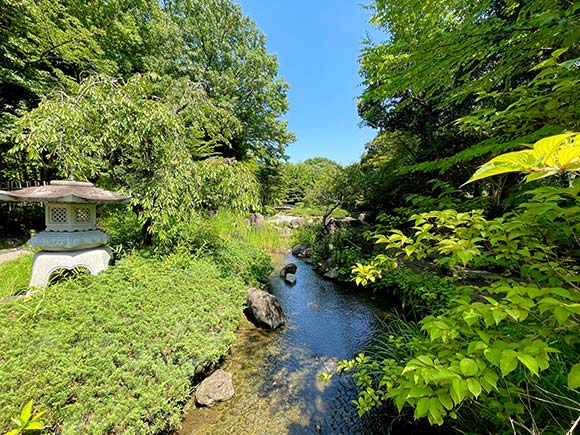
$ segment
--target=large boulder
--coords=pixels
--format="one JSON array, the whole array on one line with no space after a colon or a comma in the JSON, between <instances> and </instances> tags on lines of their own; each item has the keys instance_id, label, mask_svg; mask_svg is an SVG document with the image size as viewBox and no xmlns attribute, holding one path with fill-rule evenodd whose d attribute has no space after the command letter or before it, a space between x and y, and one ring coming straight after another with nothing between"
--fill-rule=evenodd
<instances>
[{"instance_id":1,"label":"large boulder","mask_svg":"<svg viewBox=\"0 0 580 435\"><path fill-rule=\"evenodd\" d=\"M230 400L234 395L234 391L231 374L220 369L218 369L210 376L202 381L197 388L195 395L197 404L204 406L211 406L215 403Z\"/></svg>"},{"instance_id":2,"label":"large boulder","mask_svg":"<svg viewBox=\"0 0 580 435\"><path fill-rule=\"evenodd\" d=\"M295 274L297 270L297 265L296 265L293 263L289 263L283 267L280 272L280 276L283 278L285 278L287 274Z\"/></svg>"},{"instance_id":3,"label":"large boulder","mask_svg":"<svg viewBox=\"0 0 580 435\"><path fill-rule=\"evenodd\" d=\"M273 295L265 291L255 288L250 288L248 292L246 301L249 314L256 322L259 326L270 329L275 329L285 324L285 317L278 299Z\"/></svg>"}]
</instances>

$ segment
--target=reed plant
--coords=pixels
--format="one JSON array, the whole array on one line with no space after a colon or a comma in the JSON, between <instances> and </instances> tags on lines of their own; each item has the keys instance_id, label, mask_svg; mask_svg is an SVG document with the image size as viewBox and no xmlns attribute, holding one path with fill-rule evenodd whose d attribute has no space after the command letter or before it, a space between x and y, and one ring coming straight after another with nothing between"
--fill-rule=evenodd
<instances>
[{"instance_id":1,"label":"reed plant","mask_svg":"<svg viewBox=\"0 0 580 435\"><path fill-rule=\"evenodd\" d=\"M220 237L237 239L246 241L264 250L272 252L278 252L286 249L289 245L289 238L284 235L273 225L266 222L259 225L252 225L242 213L230 210L222 209L210 218L209 222L215 229Z\"/></svg>"}]
</instances>

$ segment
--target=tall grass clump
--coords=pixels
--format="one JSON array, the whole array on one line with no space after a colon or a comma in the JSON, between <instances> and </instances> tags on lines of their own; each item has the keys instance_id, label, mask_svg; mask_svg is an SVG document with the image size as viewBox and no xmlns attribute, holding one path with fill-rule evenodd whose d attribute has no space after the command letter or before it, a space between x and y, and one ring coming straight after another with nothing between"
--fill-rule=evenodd
<instances>
[{"instance_id":1,"label":"tall grass clump","mask_svg":"<svg viewBox=\"0 0 580 435\"><path fill-rule=\"evenodd\" d=\"M213 225L220 237L225 238L230 238L243 240L267 251L279 251L287 248L288 244L287 237L283 236L277 228L267 223L260 225L251 225L245 218L243 214L231 210L221 209L213 216L209 218L209 223Z\"/></svg>"},{"instance_id":2,"label":"tall grass clump","mask_svg":"<svg viewBox=\"0 0 580 435\"><path fill-rule=\"evenodd\" d=\"M13 295L27 288L31 275L33 253L27 253L13 260L0 264L0 298Z\"/></svg>"}]
</instances>

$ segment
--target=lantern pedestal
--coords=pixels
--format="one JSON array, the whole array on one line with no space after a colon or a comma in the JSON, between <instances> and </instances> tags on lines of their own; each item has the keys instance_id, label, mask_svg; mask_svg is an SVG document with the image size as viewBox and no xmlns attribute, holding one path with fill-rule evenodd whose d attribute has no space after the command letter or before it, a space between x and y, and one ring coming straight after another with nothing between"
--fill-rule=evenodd
<instances>
[{"instance_id":1,"label":"lantern pedestal","mask_svg":"<svg viewBox=\"0 0 580 435\"><path fill-rule=\"evenodd\" d=\"M82 250L56 252L42 251L35 254L33 261L31 281L29 287L45 287L48 283L52 274L59 269L72 270L78 268L86 268L93 276L107 268L111 258L111 251L107 246L102 246L97 248Z\"/></svg>"}]
</instances>

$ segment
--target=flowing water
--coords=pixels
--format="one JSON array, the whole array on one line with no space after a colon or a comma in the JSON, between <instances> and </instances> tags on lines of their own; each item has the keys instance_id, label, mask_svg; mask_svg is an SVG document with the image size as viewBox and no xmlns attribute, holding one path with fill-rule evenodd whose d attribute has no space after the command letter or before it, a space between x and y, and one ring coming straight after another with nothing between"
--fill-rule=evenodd
<instances>
[{"instance_id":1,"label":"flowing water","mask_svg":"<svg viewBox=\"0 0 580 435\"><path fill-rule=\"evenodd\" d=\"M192 408L185 417L180 435L241 434L386 434L388 425L381 413L359 417L355 406L351 401L357 397L356 384L351 376L334 376L330 382L319 381L320 373L333 373L339 360L351 358L359 353L380 328L380 319L384 314L369 297L345 291L319 277L309 265L288 254L274 259L278 264L277 271L285 264L292 262L298 265L296 285L290 287L277 275L272 276L272 293L277 296L286 315L286 326L278 331L263 331L244 319L237 335L236 343L221 368L233 374L235 395L233 399L210 408Z\"/></svg>"}]
</instances>

